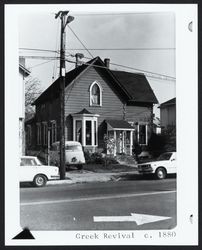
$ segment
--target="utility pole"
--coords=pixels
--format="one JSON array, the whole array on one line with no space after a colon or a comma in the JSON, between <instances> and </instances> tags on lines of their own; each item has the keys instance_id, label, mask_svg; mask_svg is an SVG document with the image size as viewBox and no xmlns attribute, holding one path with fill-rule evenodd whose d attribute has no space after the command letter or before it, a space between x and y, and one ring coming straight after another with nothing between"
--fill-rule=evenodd
<instances>
[{"instance_id":1,"label":"utility pole","mask_svg":"<svg viewBox=\"0 0 202 250\"><path fill-rule=\"evenodd\" d=\"M65 72L65 41L66 35L65 31L66 25L72 21L73 21L74 17L70 16L67 17L69 11L60 11L55 15L55 19L56 18L60 17L61 21L61 28L60 47L60 178L61 180L65 179Z\"/></svg>"}]
</instances>

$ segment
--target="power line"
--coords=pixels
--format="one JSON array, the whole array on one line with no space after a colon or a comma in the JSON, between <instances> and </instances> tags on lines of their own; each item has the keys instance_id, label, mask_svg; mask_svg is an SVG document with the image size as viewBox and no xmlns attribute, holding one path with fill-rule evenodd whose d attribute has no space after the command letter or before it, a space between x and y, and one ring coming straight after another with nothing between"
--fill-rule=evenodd
<instances>
[{"instance_id":1,"label":"power line","mask_svg":"<svg viewBox=\"0 0 202 250\"><path fill-rule=\"evenodd\" d=\"M85 49L90 55L92 58L94 57L91 53L86 47L76 34L70 26L68 25L69 28L75 36Z\"/></svg>"},{"instance_id":2,"label":"power line","mask_svg":"<svg viewBox=\"0 0 202 250\"><path fill-rule=\"evenodd\" d=\"M169 47L161 48L148 48L144 47L140 48L89 48L87 49L86 47L84 48L69 48L65 50L87 50L91 51L89 50L107 50L105 51L110 50L108 51L113 50L121 50L119 51L123 50L127 50L125 51L130 50L128 51L133 50L176 50L176 48ZM18 49L24 50L28 50L40 52L46 52L59 53L59 50L50 50L40 49L24 48L20 48ZM81 44L84 46L86 45Z\"/></svg>"},{"instance_id":3,"label":"power line","mask_svg":"<svg viewBox=\"0 0 202 250\"><path fill-rule=\"evenodd\" d=\"M128 69L138 71L140 72L136 72L136 74L140 74L142 73L146 74L147 77L158 79L162 79L174 81L177 79L174 77L173 77L163 74L156 73L149 71L139 69L123 65L115 63L109 63L112 65L117 66ZM56 57L40 56L24 56L22 57L33 59L43 59L56 60L60 59L60 57ZM94 65L92 66L99 68L103 68L107 69L108 68L104 66ZM79 63L87 65L92 65L86 62L82 62L82 61ZM73 61L66 59L69 63L75 63L75 61ZM90 58L86 57L84 58L88 59Z\"/></svg>"},{"instance_id":4,"label":"power line","mask_svg":"<svg viewBox=\"0 0 202 250\"><path fill-rule=\"evenodd\" d=\"M160 79L165 78L163 79L168 80L175 81L176 79L176 78L169 76L165 75L152 72L138 69L135 68L122 65L113 63L109 63L112 65L118 66L120 67L129 69L137 71L142 71L140 72L145 73L146 75L147 73L147 77L158 79ZM108 68L104 66L94 65L92 66L94 67L108 69ZM91 64L84 62L79 62L86 65L91 65ZM141 73L139 72L136 72L136 74L140 74L141 76ZM148 74L150 74L152 75L148 75ZM160 78L161 77L163 78Z\"/></svg>"},{"instance_id":5,"label":"power line","mask_svg":"<svg viewBox=\"0 0 202 250\"><path fill-rule=\"evenodd\" d=\"M94 13L88 12L90 13L80 13L76 14L75 12L74 16L108 16L108 15L112 16L116 16L133 15L156 15L161 14L159 15L165 14L163 15L168 14L170 14L170 12L103 12L105 13L98 12Z\"/></svg>"},{"instance_id":6,"label":"power line","mask_svg":"<svg viewBox=\"0 0 202 250\"><path fill-rule=\"evenodd\" d=\"M46 56L33 56L25 55L27 56L22 56L23 58L36 59L43 59L47 60L47 59L51 60L55 60L60 59L60 57L56 57Z\"/></svg>"},{"instance_id":7,"label":"power line","mask_svg":"<svg viewBox=\"0 0 202 250\"><path fill-rule=\"evenodd\" d=\"M166 75L162 74L156 73L149 71L139 69L127 66L119 65L121 64L111 63L113 65L123 67L129 69L140 71L144 73L154 74L159 76L164 77L171 78L169 79L175 80L176 78Z\"/></svg>"},{"instance_id":8,"label":"power line","mask_svg":"<svg viewBox=\"0 0 202 250\"><path fill-rule=\"evenodd\" d=\"M49 62L54 61L52 59L47 61L46 61L42 63L34 65L34 66L29 67L30 69L40 66Z\"/></svg>"},{"instance_id":9,"label":"power line","mask_svg":"<svg viewBox=\"0 0 202 250\"><path fill-rule=\"evenodd\" d=\"M36 51L43 52L47 52L60 53L58 51L54 50L41 49L35 48L18 48L21 50L27 50Z\"/></svg>"},{"instance_id":10,"label":"power line","mask_svg":"<svg viewBox=\"0 0 202 250\"><path fill-rule=\"evenodd\" d=\"M90 50L105 51L127 51L138 50L136 51L140 50L142 51L147 50L145 51L152 50L157 50L161 51L166 50L174 50L177 48L88 48L89 52ZM87 49L79 48L68 48L68 50L85 50Z\"/></svg>"},{"instance_id":11,"label":"power line","mask_svg":"<svg viewBox=\"0 0 202 250\"><path fill-rule=\"evenodd\" d=\"M161 74L149 71L139 69L123 65L119 64L113 63L110 62L111 65L113 65L125 68L130 69L137 71L140 71L144 73L147 73L160 76L160 77L164 77L169 78L173 80L177 80L175 79L177 78L163 74ZM98 67L108 69L107 67L103 66L93 65L96 67ZM91 58L83 56L85 57L83 58L90 59L91 59ZM80 62L87 65L88 65L88 63Z\"/></svg>"}]
</instances>

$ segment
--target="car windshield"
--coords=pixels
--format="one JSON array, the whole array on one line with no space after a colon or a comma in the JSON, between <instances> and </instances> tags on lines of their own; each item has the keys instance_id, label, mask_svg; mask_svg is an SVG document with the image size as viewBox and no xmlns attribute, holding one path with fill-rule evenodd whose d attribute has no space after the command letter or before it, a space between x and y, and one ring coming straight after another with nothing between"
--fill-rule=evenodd
<instances>
[{"instance_id":1,"label":"car windshield","mask_svg":"<svg viewBox=\"0 0 202 250\"><path fill-rule=\"evenodd\" d=\"M38 166L39 166L43 165L41 161L37 158L36 161Z\"/></svg>"},{"instance_id":2,"label":"car windshield","mask_svg":"<svg viewBox=\"0 0 202 250\"><path fill-rule=\"evenodd\" d=\"M172 154L173 153L164 153L160 155L157 159L158 160L169 160Z\"/></svg>"},{"instance_id":3,"label":"car windshield","mask_svg":"<svg viewBox=\"0 0 202 250\"><path fill-rule=\"evenodd\" d=\"M69 146L71 145L66 145L65 148L67 150L80 151L81 151L81 146L79 145L73 145Z\"/></svg>"}]
</instances>

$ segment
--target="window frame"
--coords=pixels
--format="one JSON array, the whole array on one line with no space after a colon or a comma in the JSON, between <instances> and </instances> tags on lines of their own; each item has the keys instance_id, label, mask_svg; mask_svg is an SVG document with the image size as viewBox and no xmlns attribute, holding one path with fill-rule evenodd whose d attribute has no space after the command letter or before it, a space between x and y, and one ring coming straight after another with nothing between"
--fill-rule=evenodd
<instances>
[{"instance_id":1,"label":"window frame","mask_svg":"<svg viewBox=\"0 0 202 250\"><path fill-rule=\"evenodd\" d=\"M37 145L41 145L41 124L39 121L37 124L36 122L37 130Z\"/></svg>"},{"instance_id":2,"label":"window frame","mask_svg":"<svg viewBox=\"0 0 202 250\"><path fill-rule=\"evenodd\" d=\"M32 126L31 125L27 125L27 145L31 145L32 141Z\"/></svg>"},{"instance_id":3,"label":"window frame","mask_svg":"<svg viewBox=\"0 0 202 250\"><path fill-rule=\"evenodd\" d=\"M102 105L102 94L103 90L101 85L98 81L94 81L90 86L89 91L90 94L89 99L90 102L89 103L90 106L95 107L101 107ZM99 96L100 94L99 99L99 104L97 104L93 103L92 99L93 93L92 94L93 88L96 84L97 85L99 89Z\"/></svg>"},{"instance_id":4,"label":"window frame","mask_svg":"<svg viewBox=\"0 0 202 250\"><path fill-rule=\"evenodd\" d=\"M42 122L43 126L43 145L45 145L45 147L48 143L48 126L47 122Z\"/></svg>"},{"instance_id":5,"label":"window frame","mask_svg":"<svg viewBox=\"0 0 202 250\"><path fill-rule=\"evenodd\" d=\"M50 137L51 141L51 146L52 144L53 143L57 141L57 121L56 120L52 120L51 122L50 120L51 126L51 139Z\"/></svg>"},{"instance_id":6,"label":"window frame","mask_svg":"<svg viewBox=\"0 0 202 250\"><path fill-rule=\"evenodd\" d=\"M81 135L82 133L81 142L82 146L89 147L98 147L98 116L100 115L93 115L95 114L90 115L86 114L82 114L82 115L74 117L73 118L73 140L76 141L77 141L76 134L76 122L79 121L81 122L81 130L82 128ZM91 123L91 144L89 145L86 144L86 121L90 121Z\"/></svg>"},{"instance_id":7,"label":"window frame","mask_svg":"<svg viewBox=\"0 0 202 250\"><path fill-rule=\"evenodd\" d=\"M137 129L138 134L137 132L138 140L139 145L146 145L144 146L148 145L148 124L140 124L142 123L138 124ZM140 126L145 126L145 143L140 143Z\"/></svg>"}]
</instances>

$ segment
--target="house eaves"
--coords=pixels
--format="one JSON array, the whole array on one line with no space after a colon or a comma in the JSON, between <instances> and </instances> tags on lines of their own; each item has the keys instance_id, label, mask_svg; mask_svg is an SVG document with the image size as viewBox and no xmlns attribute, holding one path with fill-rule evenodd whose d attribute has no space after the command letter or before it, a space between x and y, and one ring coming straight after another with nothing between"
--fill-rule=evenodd
<instances>
[{"instance_id":1,"label":"house eaves","mask_svg":"<svg viewBox=\"0 0 202 250\"><path fill-rule=\"evenodd\" d=\"M164 108L169 106L173 106L176 105L176 98L177 97L173 98L165 102L158 106L160 107L157 108Z\"/></svg>"},{"instance_id":2,"label":"house eaves","mask_svg":"<svg viewBox=\"0 0 202 250\"><path fill-rule=\"evenodd\" d=\"M60 86L60 76L56 81L51 84L38 98L32 103L32 105L36 105L40 103L42 103L50 99L54 96L59 96ZM86 71L97 58L94 58L91 62L89 66L84 65L84 64L66 73L65 86L65 87L70 86Z\"/></svg>"},{"instance_id":3,"label":"house eaves","mask_svg":"<svg viewBox=\"0 0 202 250\"><path fill-rule=\"evenodd\" d=\"M113 86L117 89L120 96L124 99L126 103L130 103L132 105L139 103L158 103L158 102L151 88L144 75L142 76L143 80L139 81L145 86L146 89L138 87L138 83L132 85L131 78L135 78L135 74L133 73L111 70L105 66L104 62L102 61L100 57L96 57L86 63L84 63L76 68L66 73L65 87L71 87L89 68L94 67L100 74L104 74L111 82ZM42 103L55 97L59 96L60 88L60 78L59 78L45 90L31 105L36 105ZM127 75L128 79L130 74L130 79L129 86L126 80ZM133 94L138 90L139 92L139 96Z\"/></svg>"},{"instance_id":4,"label":"house eaves","mask_svg":"<svg viewBox=\"0 0 202 250\"><path fill-rule=\"evenodd\" d=\"M95 68L97 68L104 69L114 82L116 82L116 85L118 85L118 87L124 94L125 98L129 99L130 98L129 93L126 93L126 91L121 85L118 81L113 75L108 68L106 68L100 57L96 57L86 63L84 63L71 71L67 72L66 74L65 87L66 87L70 88L89 68L95 66ZM59 78L45 90L32 104L32 105L36 105L40 103L42 103L50 99L54 96L59 95L59 90L60 78Z\"/></svg>"}]
</instances>

